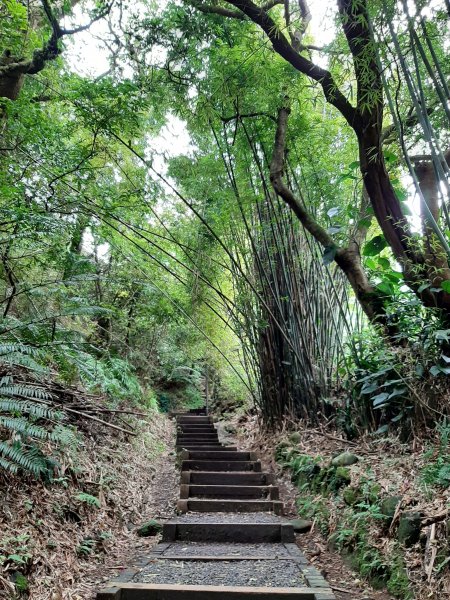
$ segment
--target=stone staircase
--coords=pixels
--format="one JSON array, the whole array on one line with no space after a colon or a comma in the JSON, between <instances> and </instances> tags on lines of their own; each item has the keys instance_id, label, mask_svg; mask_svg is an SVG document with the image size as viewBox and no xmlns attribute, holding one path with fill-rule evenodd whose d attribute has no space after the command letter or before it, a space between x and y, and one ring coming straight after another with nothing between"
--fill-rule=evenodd
<instances>
[{"instance_id":1,"label":"stone staircase","mask_svg":"<svg viewBox=\"0 0 450 600\"><path fill-rule=\"evenodd\" d=\"M210 415L186 413L176 415L177 429L176 444L181 468L180 497L177 505L179 516L165 523L163 529L162 540L147 557L123 573L97 594L97 600L210 600L246 599L253 600L334 600L332 590L317 570L308 564L296 545L293 525L281 518L283 507L273 475L262 471L261 463L255 453L238 451L236 446L222 446Z\"/></svg>"}]
</instances>

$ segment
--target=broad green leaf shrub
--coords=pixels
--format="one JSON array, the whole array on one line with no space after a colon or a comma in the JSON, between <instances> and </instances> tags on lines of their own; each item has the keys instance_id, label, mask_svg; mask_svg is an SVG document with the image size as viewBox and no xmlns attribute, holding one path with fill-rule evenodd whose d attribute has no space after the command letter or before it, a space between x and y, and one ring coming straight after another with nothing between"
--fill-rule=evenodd
<instances>
[{"instance_id":1,"label":"broad green leaf shrub","mask_svg":"<svg viewBox=\"0 0 450 600\"><path fill-rule=\"evenodd\" d=\"M450 452L449 448L450 436L450 422L445 418L438 426L439 440L437 446L431 447L425 454L426 463L421 472L421 482L427 488L442 488L446 489L450 487Z\"/></svg>"},{"instance_id":2,"label":"broad green leaf shrub","mask_svg":"<svg viewBox=\"0 0 450 600\"><path fill-rule=\"evenodd\" d=\"M417 310L417 300L412 300L409 306L407 301L395 309L396 313L393 317L393 325L401 323L398 339L399 345L387 345L384 339L372 330L366 330L353 338L351 348L351 376L346 381L345 385L348 391L347 401L338 409L338 422L350 438L354 437L362 430L384 434L391 428L399 429L404 440L411 434L411 422L423 419L423 410L429 402L424 395L427 390L426 382L436 380L444 391L450 384L450 358L448 348L450 337L450 330L444 329L438 318L429 311L414 313L413 308Z\"/></svg>"}]
</instances>

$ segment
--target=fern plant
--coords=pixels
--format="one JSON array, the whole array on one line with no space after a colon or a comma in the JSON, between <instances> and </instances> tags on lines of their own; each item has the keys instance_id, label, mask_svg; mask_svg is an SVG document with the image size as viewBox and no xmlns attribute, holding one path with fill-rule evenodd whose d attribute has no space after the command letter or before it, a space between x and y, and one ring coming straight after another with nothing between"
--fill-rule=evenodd
<instances>
[{"instance_id":1,"label":"fern plant","mask_svg":"<svg viewBox=\"0 0 450 600\"><path fill-rule=\"evenodd\" d=\"M64 413L53 408L50 404L51 398L47 391L37 384L17 382L12 375L8 374L0 378L0 468L14 474L22 471L47 480L51 479L54 472L57 467L57 462L43 451L42 442L50 443L50 446L60 447L75 442L75 437L71 429L63 425L65 417ZM0 357L8 348L15 364L23 364L15 355L29 357L33 352L24 344L2 344L0 348ZM6 364L11 367L11 359Z\"/></svg>"},{"instance_id":2,"label":"fern plant","mask_svg":"<svg viewBox=\"0 0 450 600\"><path fill-rule=\"evenodd\" d=\"M95 506L96 508L100 508L101 504L100 505L100 500L96 497L90 494L82 492L78 492L80 493L76 494L75 499L82 503L84 503L90 506Z\"/></svg>"}]
</instances>

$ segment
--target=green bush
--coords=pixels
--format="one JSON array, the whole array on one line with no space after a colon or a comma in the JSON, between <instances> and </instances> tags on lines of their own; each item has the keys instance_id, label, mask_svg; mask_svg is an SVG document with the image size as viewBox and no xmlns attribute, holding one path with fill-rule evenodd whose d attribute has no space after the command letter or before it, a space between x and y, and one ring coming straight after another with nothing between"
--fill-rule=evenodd
<instances>
[{"instance_id":1,"label":"green bush","mask_svg":"<svg viewBox=\"0 0 450 600\"><path fill-rule=\"evenodd\" d=\"M421 471L420 477L423 485L433 487L448 488L450 485L450 454L449 450L450 432L450 422L445 418L442 423L437 426L439 437L439 441L437 447L432 447L425 453L424 457L427 461L425 466Z\"/></svg>"}]
</instances>

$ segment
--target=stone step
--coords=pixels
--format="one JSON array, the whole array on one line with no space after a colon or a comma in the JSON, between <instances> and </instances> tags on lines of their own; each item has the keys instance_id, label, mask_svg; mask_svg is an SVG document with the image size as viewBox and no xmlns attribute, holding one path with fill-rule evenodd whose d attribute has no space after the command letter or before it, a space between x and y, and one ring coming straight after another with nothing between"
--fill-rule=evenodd
<instances>
[{"instance_id":1,"label":"stone step","mask_svg":"<svg viewBox=\"0 0 450 600\"><path fill-rule=\"evenodd\" d=\"M210 472L186 471L181 474L181 484L212 485L227 485L262 486L273 485L275 481L274 475L269 473L255 472Z\"/></svg>"},{"instance_id":2,"label":"stone step","mask_svg":"<svg viewBox=\"0 0 450 600\"><path fill-rule=\"evenodd\" d=\"M216 444L212 445L208 443L198 444L193 444L190 443L186 444L182 444L177 446L177 450L180 451L184 449L186 450L193 451L211 450L212 451L218 450L233 451L237 451L237 447L233 446L223 446L220 444Z\"/></svg>"},{"instance_id":3,"label":"stone step","mask_svg":"<svg viewBox=\"0 0 450 600\"><path fill-rule=\"evenodd\" d=\"M218 434L217 432L207 433L186 433L182 432L178 434L177 439L181 438L186 439L218 439Z\"/></svg>"},{"instance_id":4,"label":"stone step","mask_svg":"<svg viewBox=\"0 0 450 600\"><path fill-rule=\"evenodd\" d=\"M220 440L192 440L180 439L176 441L176 446L215 446L218 452L222 447ZM204 450L202 448L200 451ZM216 451L215 449L211 451Z\"/></svg>"},{"instance_id":5,"label":"stone step","mask_svg":"<svg viewBox=\"0 0 450 600\"><path fill-rule=\"evenodd\" d=\"M211 417L207 416L183 415L185 416L181 416L177 417L176 421L178 424L183 423L196 423L194 424L203 423L211 423L213 422Z\"/></svg>"},{"instance_id":6,"label":"stone step","mask_svg":"<svg viewBox=\"0 0 450 600\"><path fill-rule=\"evenodd\" d=\"M180 430L178 431L177 432L177 437L193 436L200 437L213 435L212 436L218 437L218 432L214 430L212 431L188 431Z\"/></svg>"},{"instance_id":7,"label":"stone step","mask_svg":"<svg viewBox=\"0 0 450 600\"><path fill-rule=\"evenodd\" d=\"M176 445L179 446L214 446L217 448L224 448L220 444L219 440L185 440L184 438L176 441Z\"/></svg>"},{"instance_id":8,"label":"stone step","mask_svg":"<svg viewBox=\"0 0 450 600\"><path fill-rule=\"evenodd\" d=\"M224 471L248 471L261 472L261 465L260 461L228 461L184 460L181 467L181 471L217 471L215 472Z\"/></svg>"},{"instance_id":9,"label":"stone step","mask_svg":"<svg viewBox=\"0 0 450 600\"><path fill-rule=\"evenodd\" d=\"M217 429L213 427L178 427L178 432L176 433L186 433L192 435L195 433L217 433Z\"/></svg>"},{"instance_id":10,"label":"stone step","mask_svg":"<svg viewBox=\"0 0 450 600\"><path fill-rule=\"evenodd\" d=\"M263 543L295 543L295 534L292 525L280 522L268 523L230 522L210 522L206 523L201 521L201 515L198 521L184 522L170 521L164 524L162 535L163 542L179 541L186 542L244 543L258 544Z\"/></svg>"},{"instance_id":11,"label":"stone step","mask_svg":"<svg viewBox=\"0 0 450 600\"><path fill-rule=\"evenodd\" d=\"M257 455L251 452L233 451L226 451L222 450L214 451L194 451L188 450L183 457L186 460L221 460L246 461L257 460Z\"/></svg>"},{"instance_id":12,"label":"stone step","mask_svg":"<svg viewBox=\"0 0 450 600\"><path fill-rule=\"evenodd\" d=\"M230 512L234 513L239 512L243 513L266 512L273 512L278 515L283 514L283 503L275 500L248 500L226 499L183 499L178 501L177 508L182 513L191 512Z\"/></svg>"},{"instance_id":13,"label":"stone step","mask_svg":"<svg viewBox=\"0 0 450 600\"><path fill-rule=\"evenodd\" d=\"M218 586L160 584L122 583L113 582L97 593L97 600L242 600L246 597L250 600L287 600L291 599L306 600L335 600L330 588L317 588L297 587L285 588Z\"/></svg>"},{"instance_id":14,"label":"stone step","mask_svg":"<svg viewBox=\"0 0 450 600\"><path fill-rule=\"evenodd\" d=\"M180 489L180 499L195 498L201 498L224 499L230 498L239 499L262 499L279 500L279 489L275 486L258 486L228 485L209 485L187 484L181 484Z\"/></svg>"},{"instance_id":15,"label":"stone step","mask_svg":"<svg viewBox=\"0 0 450 600\"><path fill-rule=\"evenodd\" d=\"M176 440L176 446L188 445L193 446L215 446L221 448L221 442L217 439L190 439L180 438Z\"/></svg>"},{"instance_id":16,"label":"stone step","mask_svg":"<svg viewBox=\"0 0 450 600\"><path fill-rule=\"evenodd\" d=\"M227 448L218 440L182 440L183 444L187 444L190 446L212 446L215 448ZM178 447L181 444L177 443ZM236 448L236 445L232 447ZM201 451L204 448L200 448Z\"/></svg>"},{"instance_id":17,"label":"stone step","mask_svg":"<svg viewBox=\"0 0 450 600\"><path fill-rule=\"evenodd\" d=\"M218 433L217 429L213 428L204 428L206 429L201 428L188 430L186 431L184 427L178 427L177 429L177 433L179 434L181 433L185 435L217 435Z\"/></svg>"},{"instance_id":18,"label":"stone step","mask_svg":"<svg viewBox=\"0 0 450 600\"><path fill-rule=\"evenodd\" d=\"M176 433L177 433L177 436L187 436L185 435L193 436L214 435L218 435L218 432L215 430L201 431L190 431L192 430L187 431L183 429L179 429Z\"/></svg>"},{"instance_id":19,"label":"stone step","mask_svg":"<svg viewBox=\"0 0 450 600\"><path fill-rule=\"evenodd\" d=\"M215 425L212 420L204 420L198 421L186 420L188 421L182 420L177 420L177 425L187 426L192 427L214 427Z\"/></svg>"},{"instance_id":20,"label":"stone step","mask_svg":"<svg viewBox=\"0 0 450 600\"><path fill-rule=\"evenodd\" d=\"M221 443L217 436L213 438L195 437L197 436L191 437L179 436L176 440L176 445L184 444L189 443L192 445L196 445L204 443L215 445Z\"/></svg>"}]
</instances>

